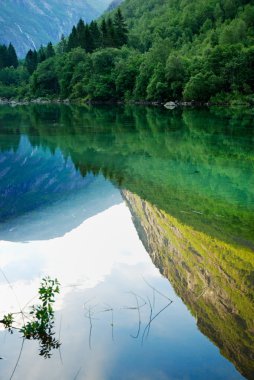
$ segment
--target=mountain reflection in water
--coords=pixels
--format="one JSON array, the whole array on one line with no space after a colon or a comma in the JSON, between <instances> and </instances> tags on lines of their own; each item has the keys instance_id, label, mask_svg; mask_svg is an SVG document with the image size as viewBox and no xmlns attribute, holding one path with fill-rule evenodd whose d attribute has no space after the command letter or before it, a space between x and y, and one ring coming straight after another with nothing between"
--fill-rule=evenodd
<instances>
[{"instance_id":1,"label":"mountain reflection in water","mask_svg":"<svg viewBox=\"0 0 254 380\"><path fill-rule=\"evenodd\" d=\"M125 191L124 196L133 215L134 221L140 237L155 264L164 276L169 279L175 290L196 318L199 329L213 341L220 349L223 355L230 359L247 378L252 379L254 375L254 341L253 326L254 306L253 302L254 296L254 281L253 277L254 259L253 253L250 249L237 247L213 238L182 224L173 217L139 198L138 196Z\"/></svg>"},{"instance_id":2,"label":"mountain reflection in water","mask_svg":"<svg viewBox=\"0 0 254 380\"><path fill-rule=\"evenodd\" d=\"M34 105L12 109L8 107L0 107L0 236L2 240L0 247L1 266L7 274L19 298L26 303L33 295L42 275L56 276L63 286L63 292L56 306L64 363L53 357L48 365L38 360L33 368L29 368L29 361L35 346L30 342L23 354L18 376L39 380L41 371L50 378L119 379L119 373L126 373L125 379L145 377L152 379L182 378L199 379L240 379L241 377L223 356L231 361L241 373L249 379L253 379L253 275L254 271L253 252L254 242L253 219L254 203L253 142L252 115L237 113L225 115L225 111L191 110L166 111L141 107L97 108ZM3 278L0 284L2 297L0 304L0 312L15 309L15 300ZM131 212L140 238L155 264L172 285L162 278L146 253L131 222L131 214L124 205L118 188L123 189L122 194ZM13 347L19 339L15 334L2 347L13 363L17 354ZM4 374L10 373L10 366L2 360L1 364ZM201 334L199 330L212 341L214 345Z\"/></svg>"}]
</instances>

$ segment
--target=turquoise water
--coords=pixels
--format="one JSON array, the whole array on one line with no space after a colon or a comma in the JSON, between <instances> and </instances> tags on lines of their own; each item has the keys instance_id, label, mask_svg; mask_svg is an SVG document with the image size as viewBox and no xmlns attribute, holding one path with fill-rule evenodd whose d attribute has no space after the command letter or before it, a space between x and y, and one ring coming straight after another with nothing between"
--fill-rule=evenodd
<instances>
[{"instance_id":1,"label":"turquoise water","mask_svg":"<svg viewBox=\"0 0 254 380\"><path fill-rule=\"evenodd\" d=\"M2 107L0 113L0 259L2 274L1 281L0 317L8 312L15 313L32 300L44 275L56 276L61 284L61 293L55 305L56 319L55 332L61 343L61 350L53 350L51 359L46 360L38 355L38 341L25 341L19 358L22 339L18 330L11 335L2 329L0 333L0 363L1 377L21 379L144 379L230 379L253 378L253 284L254 262L253 256L254 238L253 227L254 191L253 152L253 116L247 112L236 111L227 115L221 110L182 110L171 111L141 107L96 108L36 105L16 108ZM197 267L185 251L185 246L193 246L200 257ZM178 230L176 242L167 228L170 219L170 230ZM211 257L215 264L211 265L207 257ZM205 290L199 288L201 279ZM196 237L201 243L197 246Z\"/></svg>"}]
</instances>

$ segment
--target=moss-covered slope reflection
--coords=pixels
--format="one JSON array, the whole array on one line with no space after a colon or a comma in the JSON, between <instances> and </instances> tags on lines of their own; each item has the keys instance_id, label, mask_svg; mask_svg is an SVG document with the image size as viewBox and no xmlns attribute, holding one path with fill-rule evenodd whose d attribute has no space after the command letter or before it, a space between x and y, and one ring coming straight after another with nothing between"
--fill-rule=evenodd
<instances>
[{"instance_id":1,"label":"moss-covered slope reflection","mask_svg":"<svg viewBox=\"0 0 254 380\"><path fill-rule=\"evenodd\" d=\"M66 157L70 157L79 171L84 175L91 171L95 174L101 172L120 186L128 189L182 221L200 231L206 232L224 241L239 243L253 247L254 243L253 219L254 203L253 137L253 116L244 113L227 115L207 110L184 110L170 111L141 107L95 108L56 106L38 106L34 105L15 109L1 108L0 114L1 133L8 136L14 135L18 127L19 133L28 134L31 144L49 147L53 154L59 147ZM4 142L1 149L7 149Z\"/></svg>"},{"instance_id":2,"label":"moss-covered slope reflection","mask_svg":"<svg viewBox=\"0 0 254 380\"><path fill-rule=\"evenodd\" d=\"M198 231L180 222L172 216L143 200L139 197L125 190L124 195L132 214L141 239L149 252L154 263L159 267L161 272L169 279L178 295L180 296L196 318L199 329L213 341L220 349L224 356L233 362L240 372L249 379L254 379L254 357L253 353L254 339L253 321L254 309L254 253L247 248L236 247Z\"/></svg>"}]
</instances>

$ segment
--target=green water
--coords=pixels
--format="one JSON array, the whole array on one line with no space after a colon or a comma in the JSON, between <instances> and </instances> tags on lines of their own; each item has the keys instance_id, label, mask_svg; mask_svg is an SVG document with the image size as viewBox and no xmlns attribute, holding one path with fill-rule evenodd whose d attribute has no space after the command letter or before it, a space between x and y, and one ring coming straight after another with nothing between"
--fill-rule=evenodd
<instances>
[{"instance_id":1,"label":"green water","mask_svg":"<svg viewBox=\"0 0 254 380\"><path fill-rule=\"evenodd\" d=\"M214 343L204 349L206 355L203 359L200 351L189 345L181 350L189 355L184 366L178 346L183 337L175 336L172 341L166 339L150 341L161 353L161 358L156 356L150 363L156 370L150 379L186 379L210 378L215 379L242 378L227 364L229 360L247 379L253 379L254 257L254 151L254 114L252 110L200 109L178 109L171 111L157 108L135 107L87 107L51 105L12 107L0 107L0 237L3 242L50 241L54 238L64 236L90 218L122 202L121 191L133 216L139 237L153 261L163 275L168 278L179 301L179 321L173 321L180 334L185 318L194 318L193 323L197 322L198 329L194 334L191 329L185 331L186 339L194 344L199 341L201 332ZM110 373L103 375L105 379L118 379L117 375L126 367L126 379L131 378L132 364L122 358ZM148 376L143 365L144 355L138 351L133 367L139 368L138 376ZM176 364L167 364L162 359L170 353ZM212 356L213 346L222 350L218 357ZM167 315L158 328L165 327L170 319ZM125 345L124 356L130 353L131 348ZM24 250L23 246L13 246L13 251ZM188 311L182 311L182 301L188 307ZM81 213L83 201L87 205ZM200 366L197 355L205 367Z\"/></svg>"},{"instance_id":2,"label":"green water","mask_svg":"<svg viewBox=\"0 0 254 380\"><path fill-rule=\"evenodd\" d=\"M59 148L65 157L70 157L75 166L84 177L88 172L101 173L120 187L128 189L185 222L212 235L219 236L224 240L237 241L253 247L254 239L254 170L253 147L254 137L253 116L243 113L226 114L225 110L188 110L166 111L153 108L91 108L52 106L33 106L14 109L2 108L1 113L1 151L9 148L17 149L21 135L26 135L32 145L48 148L53 153Z\"/></svg>"}]
</instances>

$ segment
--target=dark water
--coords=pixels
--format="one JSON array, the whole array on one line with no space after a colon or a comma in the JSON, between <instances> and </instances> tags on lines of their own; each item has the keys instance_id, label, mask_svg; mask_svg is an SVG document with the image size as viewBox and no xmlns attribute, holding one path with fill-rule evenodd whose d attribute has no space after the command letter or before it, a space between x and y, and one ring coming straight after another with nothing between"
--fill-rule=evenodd
<instances>
[{"instance_id":1,"label":"dark water","mask_svg":"<svg viewBox=\"0 0 254 380\"><path fill-rule=\"evenodd\" d=\"M42 277L48 275L58 278L61 284L61 293L56 302L56 336L61 342L61 350L53 350L51 359L46 360L38 355L38 341L26 341L22 344L21 334L17 331L12 335L0 329L0 379L7 379L126 379L229 379L254 378L254 213L254 162L253 145L254 139L253 116L251 110L176 110L172 111L141 107L95 108L60 106L39 106L14 107L0 107L0 290L0 318L7 313L15 313L33 299Z\"/></svg>"}]
</instances>

